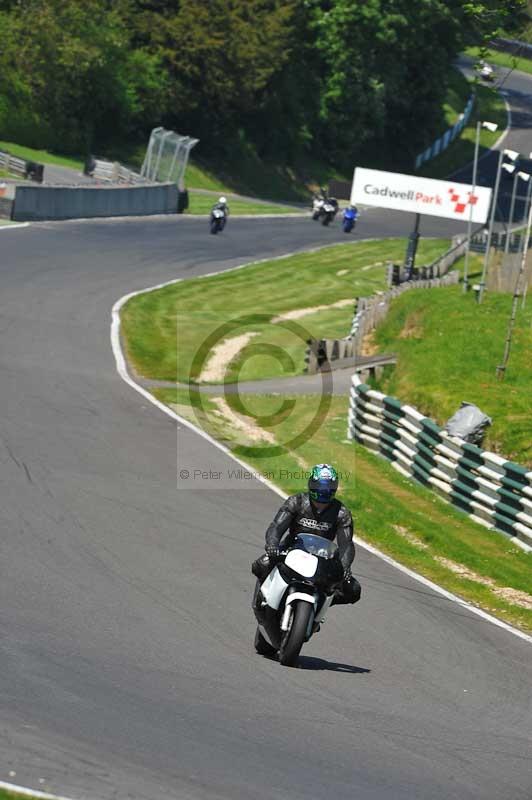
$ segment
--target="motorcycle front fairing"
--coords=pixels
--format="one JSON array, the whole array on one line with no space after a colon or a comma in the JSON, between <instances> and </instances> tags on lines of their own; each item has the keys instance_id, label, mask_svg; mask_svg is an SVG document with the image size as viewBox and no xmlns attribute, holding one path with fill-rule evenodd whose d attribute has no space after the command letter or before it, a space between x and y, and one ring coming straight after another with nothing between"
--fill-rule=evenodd
<instances>
[{"instance_id":1,"label":"motorcycle front fairing","mask_svg":"<svg viewBox=\"0 0 532 800\"><path fill-rule=\"evenodd\" d=\"M306 640L323 620L334 596L334 590L343 580L343 571L336 544L314 534L299 534L291 550L286 554L285 559L274 568L259 588L263 603L255 605L255 615L260 626L267 638L277 650L280 646L281 639L289 624L290 605L297 600L309 603L313 606L312 622Z\"/></svg>"}]
</instances>

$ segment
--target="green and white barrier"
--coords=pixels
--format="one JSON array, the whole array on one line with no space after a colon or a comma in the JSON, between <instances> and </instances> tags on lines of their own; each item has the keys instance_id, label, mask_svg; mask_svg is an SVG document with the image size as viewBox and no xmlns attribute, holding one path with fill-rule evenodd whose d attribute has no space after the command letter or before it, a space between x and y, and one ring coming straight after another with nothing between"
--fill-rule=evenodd
<instances>
[{"instance_id":1,"label":"green and white barrier","mask_svg":"<svg viewBox=\"0 0 532 800\"><path fill-rule=\"evenodd\" d=\"M532 550L532 471L528 469L448 434L433 421L412 407L370 388L355 374L352 379L348 417L348 436L388 459L398 471L430 488L484 526L501 531L515 538L516 542L526 550Z\"/></svg>"}]
</instances>

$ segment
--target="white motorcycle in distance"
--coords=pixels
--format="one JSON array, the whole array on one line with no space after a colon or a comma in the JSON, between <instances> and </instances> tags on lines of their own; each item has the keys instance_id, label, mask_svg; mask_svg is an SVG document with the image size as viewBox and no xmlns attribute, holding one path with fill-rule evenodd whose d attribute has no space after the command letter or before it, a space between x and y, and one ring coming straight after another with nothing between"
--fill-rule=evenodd
<instances>
[{"instance_id":1,"label":"white motorcycle in distance","mask_svg":"<svg viewBox=\"0 0 532 800\"><path fill-rule=\"evenodd\" d=\"M214 208L211 212L210 225L210 230L211 234L216 234L224 229L226 222L226 215L223 210L218 208Z\"/></svg>"},{"instance_id":2,"label":"white motorcycle in distance","mask_svg":"<svg viewBox=\"0 0 532 800\"><path fill-rule=\"evenodd\" d=\"M335 198L322 194L314 196L313 200L312 213L312 219L317 220L321 219L322 224L325 226L329 225L334 219L338 210L338 202Z\"/></svg>"},{"instance_id":3,"label":"white motorcycle in distance","mask_svg":"<svg viewBox=\"0 0 532 800\"><path fill-rule=\"evenodd\" d=\"M343 569L337 544L315 534L299 533L291 547L281 552L278 562L263 582L257 581L253 602L253 608L258 624L254 642L256 652L269 657L278 654L280 664L295 667L302 647L319 629L334 598L335 591L341 587L343 580Z\"/></svg>"},{"instance_id":4,"label":"white motorcycle in distance","mask_svg":"<svg viewBox=\"0 0 532 800\"><path fill-rule=\"evenodd\" d=\"M495 73L493 67L483 60L480 60L475 66L476 71L483 80L489 82L493 82L495 79Z\"/></svg>"}]
</instances>

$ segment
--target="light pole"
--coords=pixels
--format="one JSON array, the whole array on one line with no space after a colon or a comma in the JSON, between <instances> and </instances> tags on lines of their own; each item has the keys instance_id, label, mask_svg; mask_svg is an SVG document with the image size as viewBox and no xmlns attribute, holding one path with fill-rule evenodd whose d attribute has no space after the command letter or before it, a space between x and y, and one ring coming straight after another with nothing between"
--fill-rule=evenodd
<instances>
[{"instance_id":1,"label":"light pole","mask_svg":"<svg viewBox=\"0 0 532 800\"><path fill-rule=\"evenodd\" d=\"M525 218L532 201L531 197L532 195L532 180L529 180L529 184L525 204ZM528 277L526 273L526 267L525 269L525 282L523 294L522 305L522 309L524 309L526 304L527 293L528 285Z\"/></svg>"},{"instance_id":2,"label":"light pole","mask_svg":"<svg viewBox=\"0 0 532 800\"><path fill-rule=\"evenodd\" d=\"M513 330L516 317L518 301L520 294L521 282L526 269L526 261L532 223L532 203L529 210L522 257L514 291L511 314L507 334L502 362L497 368L496 372L497 376L500 380L504 379L511 348Z\"/></svg>"},{"instance_id":3,"label":"light pole","mask_svg":"<svg viewBox=\"0 0 532 800\"><path fill-rule=\"evenodd\" d=\"M477 302L482 303L485 289L485 284L486 276L490 255L490 248L495 216L502 164L505 155L515 161L518 157L520 153L510 150L502 150L499 154L496 178L492 202L486 249L480 285L480 289Z\"/></svg>"},{"instance_id":4,"label":"light pole","mask_svg":"<svg viewBox=\"0 0 532 800\"><path fill-rule=\"evenodd\" d=\"M476 132L472 182L471 198L474 196L476 188L479 149L480 133L481 127L485 128L492 132L496 131L498 127L497 124L486 121L478 120L476 127ZM473 203L470 203L466 246L464 266L463 291L465 294L468 290L468 276L470 245L472 227Z\"/></svg>"},{"instance_id":5,"label":"light pole","mask_svg":"<svg viewBox=\"0 0 532 800\"><path fill-rule=\"evenodd\" d=\"M507 256L509 251L511 227L513 221L518 179L528 182L530 177L528 174L517 170L515 166L511 165L503 164L502 167L504 169L510 174L514 175L508 224L504 250L504 256Z\"/></svg>"}]
</instances>

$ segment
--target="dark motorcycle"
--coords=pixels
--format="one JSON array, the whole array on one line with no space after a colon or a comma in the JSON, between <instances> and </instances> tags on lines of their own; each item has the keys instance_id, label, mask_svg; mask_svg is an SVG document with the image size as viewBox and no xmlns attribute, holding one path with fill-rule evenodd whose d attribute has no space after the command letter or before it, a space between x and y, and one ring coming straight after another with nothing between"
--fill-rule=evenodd
<instances>
[{"instance_id":1,"label":"dark motorcycle","mask_svg":"<svg viewBox=\"0 0 532 800\"><path fill-rule=\"evenodd\" d=\"M278 653L280 663L287 666L295 666L303 644L318 631L335 596L335 592L341 588L343 580L343 569L337 544L315 534L299 533L291 547L281 552L278 561L265 580L258 579L255 591L253 606L258 625L255 637L255 651L262 655L272 656Z\"/></svg>"}]
</instances>

